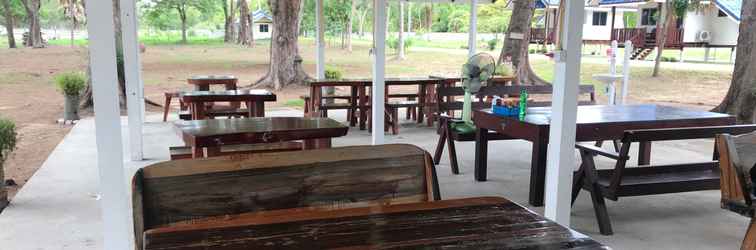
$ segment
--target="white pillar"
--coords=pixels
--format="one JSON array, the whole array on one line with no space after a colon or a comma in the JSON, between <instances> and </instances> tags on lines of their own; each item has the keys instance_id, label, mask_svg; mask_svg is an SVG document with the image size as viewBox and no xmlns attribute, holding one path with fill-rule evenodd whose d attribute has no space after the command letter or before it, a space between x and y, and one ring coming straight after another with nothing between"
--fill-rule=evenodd
<instances>
[{"instance_id":1,"label":"white pillar","mask_svg":"<svg viewBox=\"0 0 756 250\"><path fill-rule=\"evenodd\" d=\"M477 6L478 0L471 0L470 2L471 6L470 21L470 26L468 32L469 37L468 40L468 58L471 57L476 54L476 46L477 24Z\"/></svg>"},{"instance_id":2,"label":"white pillar","mask_svg":"<svg viewBox=\"0 0 756 250\"><path fill-rule=\"evenodd\" d=\"M623 63L623 74L622 93L621 100L620 104L624 105L627 104L627 99L629 88L631 71L630 66L633 48L633 43L629 40L625 42L624 58Z\"/></svg>"},{"instance_id":3,"label":"white pillar","mask_svg":"<svg viewBox=\"0 0 756 250\"><path fill-rule=\"evenodd\" d=\"M372 122L372 145L384 144L384 114L385 102L384 98L385 94L384 88L385 84L385 47L386 33L383 32L386 30L386 0L374 0L374 36L373 41L374 45L373 52L373 77L371 98L372 98L371 106L372 106L371 118Z\"/></svg>"},{"instance_id":4,"label":"white pillar","mask_svg":"<svg viewBox=\"0 0 756 250\"><path fill-rule=\"evenodd\" d=\"M584 16L584 1L567 0L561 2L565 5L564 25L561 31L562 45L557 48L555 59L556 63L555 68L552 114L549 134L550 142L548 146L545 206L545 216L565 226L569 226L570 221L572 176L575 168L574 149L575 140L578 87L580 80L580 72L582 33Z\"/></svg>"},{"instance_id":5,"label":"white pillar","mask_svg":"<svg viewBox=\"0 0 756 250\"><path fill-rule=\"evenodd\" d=\"M132 161L139 161L143 160L143 129L144 107L144 88L141 73L141 68L140 51L138 39L138 23L135 0L121 0L121 10L123 53L124 59L128 116L129 131L130 153Z\"/></svg>"},{"instance_id":6,"label":"white pillar","mask_svg":"<svg viewBox=\"0 0 756 250\"><path fill-rule=\"evenodd\" d=\"M117 81L116 56L112 1L91 1L86 4L87 23L89 38L89 51L93 92L97 153L97 159L99 170L99 179L102 198L99 202L103 221L104 249L122 250L133 249L129 208L129 199L126 194L122 147L121 128Z\"/></svg>"},{"instance_id":7,"label":"white pillar","mask_svg":"<svg viewBox=\"0 0 756 250\"><path fill-rule=\"evenodd\" d=\"M323 10L324 6L323 4L323 0L316 0L316 78L320 80L325 79L325 53L324 20Z\"/></svg>"}]
</instances>

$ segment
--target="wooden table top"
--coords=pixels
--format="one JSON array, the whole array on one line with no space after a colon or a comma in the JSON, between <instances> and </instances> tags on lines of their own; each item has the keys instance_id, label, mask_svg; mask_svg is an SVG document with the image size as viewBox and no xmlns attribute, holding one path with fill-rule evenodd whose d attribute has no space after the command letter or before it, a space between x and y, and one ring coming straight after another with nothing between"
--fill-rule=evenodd
<instances>
[{"instance_id":1,"label":"wooden table top","mask_svg":"<svg viewBox=\"0 0 756 250\"><path fill-rule=\"evenodd\" d=\"M435 84L439 82L457 78L429 77L404 77L400 78L385 78L385 85L408 85L431 84ZM372 79L368 78L363 78L359 79L352 79L330 80L327 79L323 80L313 80L307 83L311 86L368 86L372 86Z\"/></svg>"},{"instance_id":2,"label":"wooden table top","mask_svg":"<svg viewBox=\"0 0 756 250\"><path fill-rule=\"evenodd\" d=\"M481 197L430 202L342 209L322 207L314 207L279 210L243 214L187 223L179 223L146 231L144 235L144 249L324 249L349 248L366 249L389 248L395 249L440 248L467 249L610 249L586 236L561 226L506 199L497 197Z\"/></svg>"},{"instance_id":3,"label":"wooden table top","mask_svg":"<svg viewBox=\"0 0 756 250\"><path fill-rule=\"evenodd\" d=\"M270 91L263 89L250 89L246 90L237 90L215 91L194 91L180 92L179 96L186 102L211 101L252 101L250 100L259 101L276 101L277 97L275 94Z\"/></svg>"},{"instance_id":4,"label":"wooden table top","mask_svg":"<svg viewBox=\"0 0 756 250\"><path fill-rule=\"evenodd\" d=\"M174 123L186 143L193 146L214 146L283 141L339 137L347 134L348 127L330 118L278 117L257 117L253 118L179 121Z\"/></svg>"},{"instance_id":5,"label":"wooden table top","mask_svg":"<svg viewBox=\"0 0 756 250\"><path fill-rule=\"evenodd\" d=\"M612 123L645 122L670 121L702 119L725 119L732 118L731 115L719 113L693 110L681 108L650 104L644 104L640 105L618 105L614 106L596 105L590 105L578 106L577 119L577 124L599 124ZM522 122L537 125L549 125L551 121L551 107L535 107L527 109L527 114ZM491 108L475 111L484 115L493 116L500 116L492 113ZM501 117L513 121L520 121L517 117Z\"/></svg>"},{"instance_id":6,"label":"wooden table top","mask_svg":"<svg viewBox=\"0 0 756 250\"><path fill-rule=\"evenodd\" d=\"M238 80L238 78L232 75L195 75L197 76L192 76L187 79L188 84L202 85L217 84L221 84L236 83Z\"/></svg>"}]
</instances>

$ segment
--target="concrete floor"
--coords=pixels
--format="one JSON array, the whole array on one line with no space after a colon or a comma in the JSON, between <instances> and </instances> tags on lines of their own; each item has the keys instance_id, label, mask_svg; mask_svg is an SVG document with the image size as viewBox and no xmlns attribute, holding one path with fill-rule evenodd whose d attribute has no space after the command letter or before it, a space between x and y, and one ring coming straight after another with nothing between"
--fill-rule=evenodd
<instances>
[{"instance_id":1,"label":"concrete floor","mask_svg":"<svg viewBox=\"0 0 756 250\"><path fill-rule=\"evenodd\" d=\"M102 225L100 216L94 126L92 118L79 122L53 152L42 166L0 216L0 249L102 249ZM625 198L617 202L607 201L615 233L612 237L599 235L591 203L584 191L574 206L572 214L572 228L616 249L738 249L748 222L746 218L719 208L719 190L687 193ZM453 198L483 196L501 196L527 206L530 156L530 143L523 141L493 141L489 148L489 182L477 182L473 180L474 148L471 142L457 144L461 168L461 175L451 175L447 157L437 166L443 198ZM145 155L148 160L141 162L125 162L129 178L137 168L168 159L168 146L183 144L173 131L170 123L151 122L145 125ZM658 163L708 159L712 151L712 141L656 143L651 160ZM433 152L437 138L433 129L405 121L399 136L387 135L387 142L414 144ZM348 136L334 140L334 146L366 144L370 143L370 133L351 128ZM294 110L277 110L267 114L274 116L301 116L301 112ZM335 119L343 121L344 113L334 113ZM158 121L159 115L150 115L148 121ZM600 167L611 167L610 162L599 162ZM527 207L542 214L543 208ZM124 119L123 138L127 139Z\"/></svg>"}]
</instances>

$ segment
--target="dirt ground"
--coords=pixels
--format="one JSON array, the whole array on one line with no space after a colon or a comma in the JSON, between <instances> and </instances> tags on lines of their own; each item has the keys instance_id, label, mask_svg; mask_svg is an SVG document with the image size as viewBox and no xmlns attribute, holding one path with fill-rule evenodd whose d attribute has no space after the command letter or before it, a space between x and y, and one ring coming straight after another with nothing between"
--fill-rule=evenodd
<instances>
[{"instance_id":1,"label":"dirt ground","mask_svg":"<svg viewBox=\"0 0 756 250\"><path fill-rule=\"evenodd\" d=\"M16 122L19 134L18 146L5 166L6 178L14 180L18 185L9 187L11 197L17 192L44 162L49 154L69 131L72 126L55 123L62 113L63 97L55 88L52 79L55 74L66 71L86 71L87 50L81 47L54 46L44 49L0 49L0 116L9 118ZM158 103L164 103L164 92L191 89L185 79L191 75L212 74L231 74L239 77L241 86L248 86L267 72L269 51L266 45L252 49L233 46L151 46L143 56L143 74L146 98ZM630 100L634 102L658 102L707 109L717 104L725 94L732 74L728 72L687 71L673 67L666 69L663 77L651 79L649 67L633 68ZM465 59L464 51L409 50L407 61L389 60L387 66L387 76L456 75ZM355 46L355 51L350 53L337 49L330 49L326 51L327 65L341 69L346 77L369 77L371 69L367 46ZM278 99L276 106L299 106L302 102L292 102L308 91L303 87L295 87L276 92ZM314 46L304 42L300 48L307 72L314 72ZM607 67L599 64L583 65L583 82L591 83L590 74L605 72ZM547 59L535 58L533 64L535 69L547 76L553 67ZM161 112L161 108L153 107L148 111ZM599 100L603 100L603 93L599 92Z\"/></svg>"}]
</instances>

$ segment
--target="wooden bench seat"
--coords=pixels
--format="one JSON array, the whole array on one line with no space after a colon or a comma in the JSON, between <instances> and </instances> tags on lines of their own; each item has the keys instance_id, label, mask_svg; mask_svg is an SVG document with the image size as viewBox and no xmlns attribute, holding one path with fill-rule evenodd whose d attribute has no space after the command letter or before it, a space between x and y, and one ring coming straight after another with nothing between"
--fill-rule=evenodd
<instances>
[{"instance_id":1,"label":"wooden bench seat","mask_svg":"<svg viewBox=\"0 0 756 250\"><path fill-rule=\"evenodd\" d=\"M576 147L580 152L582 163L574 175L572 200L573 204L582 188L590 192L600 231L603 235L612 235L611 224L604 199L616 201L621 197L674 193L720 189L720 176L718 155L714 153L713 160L693 162L687 161L670 165L643 165L636 167L627 167L631 145L635 143L648 143L656 141L671 141L715 138L717 134L741 134L756 131L756 125L736 125L728 126L634 130L626 131L622 138L619 152L610 152L591 145L577 144ZM603 156L616 161L613 169L597 170L595 160L595 156Z\"/></svg>"},{"instance_id":2,"label":"wooden bench seat","mask_svg":"<svg viewBox=\"0 0 756 250\"><path fill-rule=\"evenodd\" d=\"M428 152L416 146L404 144L390 144L375 146L359 146L291 152L264 153L245 156L219 157L170 161L153 164L137 171L132 180L132 195L134 230L137 249L142 249L143 234L146 230L170 226L174 223L191 222L213 217L283 209L311 207L335 207L342 208L435 201L441 199L434 166Z\"/></svg>"},{"instance_id":3,"label":"wooden bench seat","mask_svg":"<svg viewBox=\"0 0 756 250\"><path fill-rule=\"evenodd\" d=\"M208 118L213 119L220 117L249 117L249 110L241 108L236 108L234 109L213 109L206 112ZM179 119L184 120L191 120L191 112L188 110L183 110L179 112Z\"/></svg>"},{"instance_id":4,"label":"wooden bench seat","mask_svg":"<svg viewBox=\"0 0 756 250\"><path fill-rule=\"evenodd\" d=\"M251 154L258 153L291 151L298 151L303 149L303 142L287 141L286 142L259 144L227 145L221 147L219 155L223 156L224 155ZM169 147L171 160L186 159L192 159L192 151L191 147L185 146L175 146L173 147Z\"/></svg>"},{"instance_id":5,"label":"wooden bench seat","mask_svg":"<svg viewBox=\"0 0 756 250\"><path fill-rule=\"evenodd\" d=\"M754 185L752 180L756 166L756 132L734 136L730 134L719 134L716 139L717 147L720 157L720 168L722 173L721 184L721 208L726 209L750 218L750 222L741 245L741 250L749 250L756 249L756 218L753 217L756 213L756 208L753 201L756 200ZM734 227L740 228L742 225L734 225Z\"/></svg>"}]
</instances>

